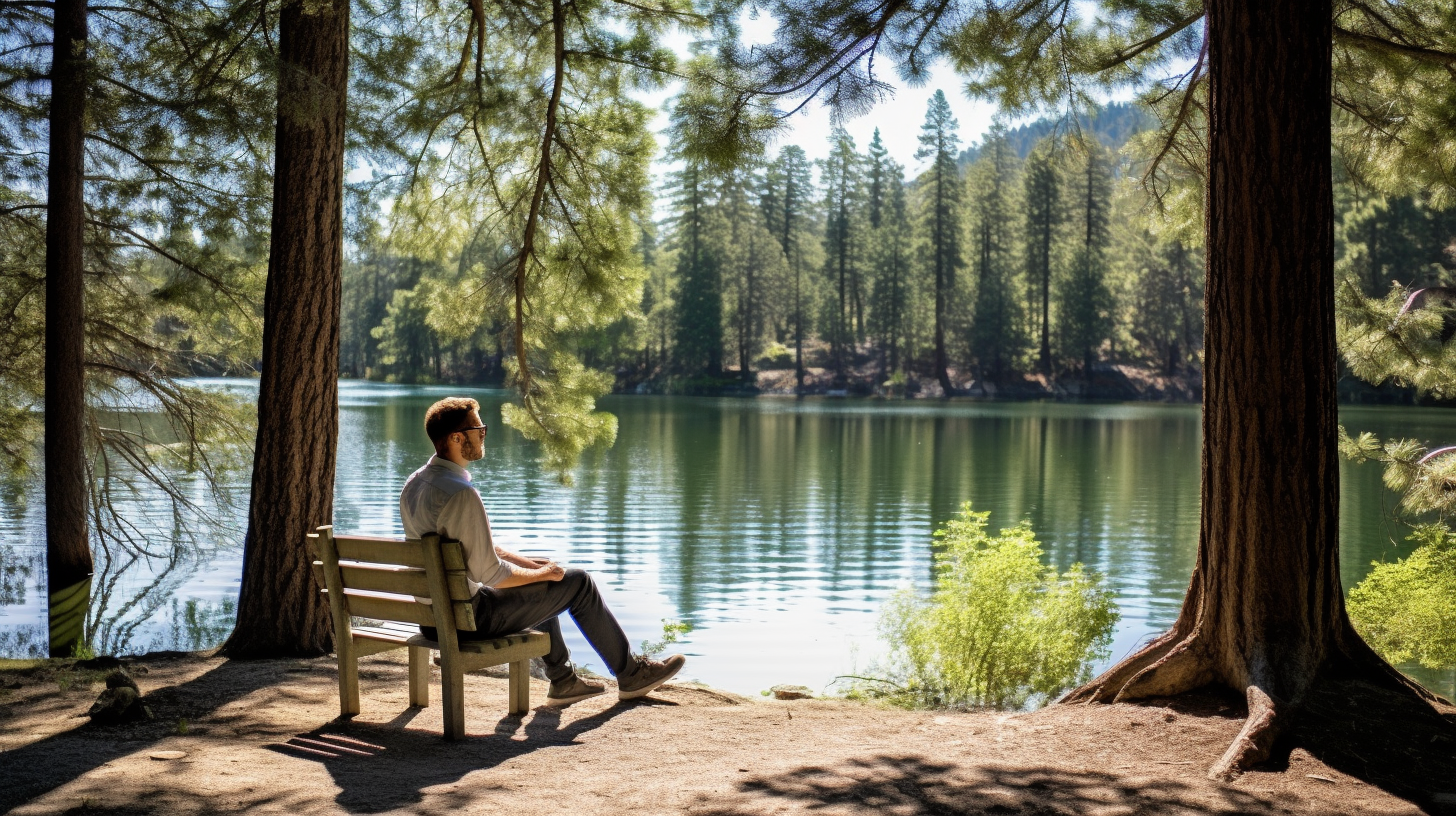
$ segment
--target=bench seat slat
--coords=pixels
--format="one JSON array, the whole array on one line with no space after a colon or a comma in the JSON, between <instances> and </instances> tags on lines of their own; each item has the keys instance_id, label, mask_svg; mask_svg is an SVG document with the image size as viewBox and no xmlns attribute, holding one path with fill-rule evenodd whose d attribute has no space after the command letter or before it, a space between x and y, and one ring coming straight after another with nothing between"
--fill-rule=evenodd
<instances>
[{"instance_id":1,"label":"bench seat slat","mask_svg":"<svg viewBox=\"0 0 1456 816\"><path fill-rule=\"evenodd\" d=\"M499 638L481 641L459 641L459 652L467 671L544 656L551 650L549 636L541 632L528 630ZM407 641L408 645L439 650L439 644L418 634Z\"/></svg>"},{"instance_id":2,"label":"bench seat slat","mask_svg":"<svg viewBox=\"0 0 1456 816\"><path fill-rule=\"evenodd\" d=\"M361 626L351 629L357 656L365 656L407 647L409 639L417 635L417 630L412 627L406 628L366 627Z\"/></svg>"}]
</instances>

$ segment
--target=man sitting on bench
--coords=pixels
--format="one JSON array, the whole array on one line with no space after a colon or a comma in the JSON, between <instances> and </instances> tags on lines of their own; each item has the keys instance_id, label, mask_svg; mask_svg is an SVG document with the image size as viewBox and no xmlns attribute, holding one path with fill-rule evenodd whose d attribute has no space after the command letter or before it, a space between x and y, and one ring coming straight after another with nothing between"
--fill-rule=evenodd
<instances>
[{"instance_id":1,"label":"man sitting on bench","mask_svg":"<svg viewBox=\"0 0 1456 816\"><path fill-rule=\"evenodd\" d=\"M489 640L526 629L537 629L549 634L551 651L543 658L551 685L546 704L559 707L603 693L604 685L578 677L568 659L570 654L562 636L558 614L569 611L579 629L618 681L619 699L626 700L644 696L672 678L686 662L682 655L672 655L662 662L632 655L625 634L603 600L592 577L582 569L566 569L551 561L528 558L493 543L489 521L479 493L473 486L465 464L482 458L486 432L475 399L452 397L435 402L426 412L425 429L437 453L407 480L400 496L400 513L407 538L416 539L430 532L462 542L476 621L476 632L458 632L460 639ZM437 640L434 627L420 627L425 637Z\"/></svg>"}]
</instances>

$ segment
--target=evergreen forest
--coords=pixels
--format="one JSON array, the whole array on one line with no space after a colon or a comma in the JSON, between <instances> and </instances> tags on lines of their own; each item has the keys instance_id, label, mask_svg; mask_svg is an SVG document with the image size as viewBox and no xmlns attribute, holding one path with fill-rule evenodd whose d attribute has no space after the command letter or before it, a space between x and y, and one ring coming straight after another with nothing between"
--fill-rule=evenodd
<instances>
[{"instance_id":1,"label":"evergreen forest","mask_svg":"<svg viewBox=\"0 0 1456 816\"><path fill-rule=\"evenodd\" d=\"M967 393L1008 396L1078 395L1088 374L1101 365L1129 366L1165 381L1165 397L1196 400L1201 357L1203 264L1201 227L1158 205L1142 182L1151 115L1132 103L1114 103L1080 117L996 128L976 144L964 147L942 91L929 98L914 172L891 159L877 131L868 145L857 145L842 128L832 133L827 159L811 163L800 145L786 144L727 167L682 162L652 185L657 206L637 216L633 259L643 270L641 293L619 319L572 334L570 342L585 364L613 376L615 390L655 393L841 392L920 396ZM462 258L414 255L375 221L346 265L341 369L347 376L403 382L500 382L508 347L498 329L457 326L448 294L461 273ZM1344 179L1337 186L1336 275L1353 280L1368 295L1383 296L1395 285L1437 285L1456 278L1456 215L1413 196L1380 195Z\"/></svg>"}]
</instances>

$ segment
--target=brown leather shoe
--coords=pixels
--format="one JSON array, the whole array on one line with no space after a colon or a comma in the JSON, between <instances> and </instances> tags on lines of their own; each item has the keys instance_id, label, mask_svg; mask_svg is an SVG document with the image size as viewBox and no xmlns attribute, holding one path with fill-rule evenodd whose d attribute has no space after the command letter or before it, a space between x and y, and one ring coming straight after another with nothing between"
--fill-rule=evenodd
<instances>
[{"instance_id":1,"label":"brown leather shoe","mask_svg":"<svg viewBox=\"0 0 1456 816\"><path fill-rule=\"evenodd\" d=\"M634 659L634 664L626 671L618 676L619 700L628 700L645 696L665 683L677 674L685 663L685 657L680 654L674 654L661 661L638 657Z\"/></svg>"},{"instance_id":2,"label":"brown leather shoe","mask_svg":"<svg viewBox=\"0 0 1456 816\"><path fill-rule=\"evenodd\" d=\"M603 684L584 679L574 674L560 681L552 682L546 700L547 705L556 707L565 706L603 693L607 690Z\"/></svg>"}]
</instances>

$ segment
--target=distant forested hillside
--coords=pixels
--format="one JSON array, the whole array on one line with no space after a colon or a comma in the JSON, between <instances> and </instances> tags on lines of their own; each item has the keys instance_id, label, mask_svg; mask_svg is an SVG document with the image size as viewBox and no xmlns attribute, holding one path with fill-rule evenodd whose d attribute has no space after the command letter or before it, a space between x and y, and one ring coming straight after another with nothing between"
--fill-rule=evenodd
<instances>
[{"instance_id":1,"label":"distant forested hillside","mask_svg":"<svg viewBox=\"0 0 1456 816\"><path fill-rule=\"evenodd\" d=\"M1119 151L1133 135L1154 126L1154 121L1145 109L1133 103L1111 103L1090 116L1083 114L1077 117L1077 124L1082 128L1095 134L1100 144L1114 152ZM1066 119L1044 118L1006 131L1006 140L1020 158L1025 159L1037 142L1056 131L1069 132L1072 123ZM961 152L957 163L964 169L978 158L981 145L974 145Z\"/></svg>"}]
</instances>

